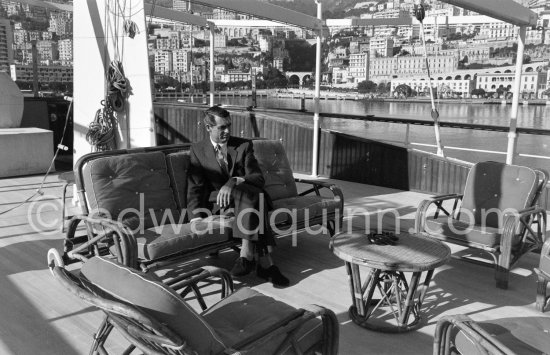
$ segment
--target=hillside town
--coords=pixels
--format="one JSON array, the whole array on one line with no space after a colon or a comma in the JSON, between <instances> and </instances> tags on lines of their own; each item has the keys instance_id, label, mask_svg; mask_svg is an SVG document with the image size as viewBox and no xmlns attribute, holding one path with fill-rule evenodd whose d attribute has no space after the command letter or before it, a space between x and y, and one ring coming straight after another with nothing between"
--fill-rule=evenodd
<instances>
[{"instance_id":1,"label":"hillside town","mask_svg":"<svg viewBox=\"0 0 550 355\"><path fill-rule=\"evenodd\" d=\"M427 95L430 82L439 97L505 97L509 95L514 77L518 28L510 24L438 1L425 1L427 10L422 25L415 17L415 0L384 0L376 1L352 2L336 11L327 0L325 16L337 15L342 18L326 18L327 27L323 39L322 90L349 90L376 95ZM149 0L152 5L169 7L204 17L215 23L217 32L214 37L216 90L251 89L253 76L257 89L310 88L314 83L315 38L309 31L222 10L203 7L184 0L157 1ZM72 68L72 1L51 2L51 7L32 6L32 2L1 0L0 5L0 70L8 72L23 91L32 89L35 70L41 92L71 92L73 79ZM150 71L157 91L206 91L209 74L209 34L208 29L152 18L147 18ZM522 91L523 98L545 98L548 88L548 61L550 57L549 41L546 34L550 17L550 1L544 0L521 1L539 14L539 26L527 30ZM278 5L297 8L303 1L271 1Z\"/></svg>"}]
</instances>

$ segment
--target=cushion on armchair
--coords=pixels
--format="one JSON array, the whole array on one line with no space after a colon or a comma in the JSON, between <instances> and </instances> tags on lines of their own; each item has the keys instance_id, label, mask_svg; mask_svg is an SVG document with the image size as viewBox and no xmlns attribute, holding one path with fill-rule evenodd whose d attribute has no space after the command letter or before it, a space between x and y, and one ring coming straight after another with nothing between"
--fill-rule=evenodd
<instances>
[{"instance_id":1,"label":"cushion on armchair","mask_svg":"<svg viewBox=\"0 0 550 355\"><path fill-rule=\"evenodd\" d=\"M290 165L283 146L279 141L269 140L256 140L253 142L254 154L257 159L265 179L264 189L273 201L285 198L294 197L298 195L297 188Z\"/></svg>"},{"instance_id":2,"label":"cushion on armchair","mask_svg":"<svg viewBox=\"0 0 550 355\"><path fill-rule=\"evenodd\" d=\"M534 199L538 188L538 177L535 171L527 167L512 165L508 165L496 162L480 162L473 166L467 178L461 210L466 210L470 211L474 218L475 224L480 225L485 221L485 226L497 228L502 227L499 223L499 218L502 214L495 212L508 210L514 212L520 211L532 205Z\"/></svg>"},{"instance_id":3,"label":"cushion on armchair","mask_svg":"<svg viewBox=\"0 0 550 355\"><path fill-rule=\"evenodd\" d=\"M187 174L190 164L190 160L189 151L180 151L182 152L171 153L166 155L167 166L168 174L170 178L170 183L174 192L175 201L179 210L184 214L187 203Z\"/></svg>"},{"instance_id":4,"label":"cushion on armchair","mask_svg":"<svg viewBox=\"0 0 550 355\"><path fill-rule=\"evenodd\" d=\"M222 339L211 326L206 323L201 315L195 311L175 292L164 284L155 275L134 270L102 257L93 257L83 264L81 271L82 275L92 283L111 296L121 302L137 307L157 320L165 324L186 341L195 350L200 354L217 354L223 351L226 347Z\"/></svg>"},{"instance_id":5,"label":"cushion on armchair","mask_svg":"<svg viewBox=\"0 0 550 355\"><path fill-rule=\"evenodd\" d=\"M126 223L131 229L142 228L149 228L154 226L154 220L167 213L172 214L177 221L179 218L179 214L170 184L170 179L168 175L166 161L162 152L151 152L147 153L135 153L130 155L114 156L99 158L90 162L85 166L83 174L90 210L103 216Z\"/></svg>"}]
</instances>

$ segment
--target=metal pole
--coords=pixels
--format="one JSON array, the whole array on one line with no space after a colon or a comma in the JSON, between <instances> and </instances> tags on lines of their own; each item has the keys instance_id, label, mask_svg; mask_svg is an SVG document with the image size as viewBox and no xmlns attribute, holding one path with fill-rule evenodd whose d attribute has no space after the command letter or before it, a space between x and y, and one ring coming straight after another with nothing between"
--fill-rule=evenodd
<instances>
[{"instance_id":1,"label":"metal pole","mask_svg":"<svg viewBox=\"0 0 550 355\"><path fill-rule=\"evenodd\" d=\"M33 87L34 97L38 97L39 95L38 71L38 57L37 46L37 42L36 40L32 40L31 42L32 48L31 47L32 53L32 57L33 79Z\"/></svg>"},{"instance_id":2,"label":"metal pole","mask_svg":"<svg viewBox=\"0 0 550 355\"><path fill-rule=\"evenodd\" d=\"M513 86L513 90L512 107L510 119L510 126L508 136L508 141L506 163L509 164L513 164L516 153L517 139L517 132L516 132L518 108L521 85L522 70L523 64L524 47L526 34L526 27L522 26L519 30L516 64L515 75Z\"/></svg>"},{"instance_id":3,"label":"metal pole","mask_svg":"<svg viewBox=\"0 0 550 355\"><path fill-rule=\"evenodd\" d=\"M436 109L435 104L432 83L432 79L429 72L429 68L427 48L426 43L424 29L423 21L420 21L420 29L423 45L427 71L428 71L429 87L431 101L432 113L432 117L434 121L434 130L437 149L437 155L443 157L444 157L443 147L441 142L440 131L438 120L438 113Z\"/></svg>"},{"instance_id":4,"label":"metal pole","mask_svg":"<svg viewBox=\"0 0 550 355\"><path fill-rule=\"evenodd\" d=\"M321 71L321 54L322 32L322 23L320 23L317 36L316 53L316 62L315 85L314 108L313 148L312 165L312 176L318 176L319 142L320 131L319 112L320 89ZM315 0L317 7L317 18L322 21L322 0Z\"/></svg>"},{"instance_id":5,"label":"metal pole","mask_svg":"<svg viewBox=\"0 0 550 355\"><path fill-rule=\"evenodd\" d=\"M214 42L215 28L214 24L210 24L209 26L210 32L210 106L214 106L214 94L215 90L214 73Z\"/></svg>"}]
</instances>

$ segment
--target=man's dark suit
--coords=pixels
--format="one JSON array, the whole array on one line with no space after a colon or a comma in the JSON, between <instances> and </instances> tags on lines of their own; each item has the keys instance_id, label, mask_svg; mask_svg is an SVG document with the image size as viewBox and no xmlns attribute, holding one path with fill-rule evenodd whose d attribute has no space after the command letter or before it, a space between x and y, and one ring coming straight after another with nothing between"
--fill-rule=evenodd
<instances>
[{"instance_id":1,"label":"man's dark suit","mask_svg":"<svg viewBox=\"0 0 550 355\"><path fill-rule=\"evenodd\" d=\"M236 217L242 211L248 208L258 210L260 201L259 195L264 192L264 224L260 230L260 241L266 245L274 245L274 241L266 222L267 209L270 203L269 198L263 190L265 180L253 152L253 143L249 140L237 137L230 137L227 144L227 157L229 169L229 175L223 171L216 158L216 153L209 137L192 145L190 154L191 166L190 166L187 207L190 219L197 217L206 217L206 213L196 210L204 208L210 209L209 195L218 191L227 183L233 188L231 194L233 201ZM242 217L242 224L245 230L255 230L259 225L258 215L249 213ZM233 228L233 236L238 238L251 239L250 235L244 233L238 228ZM231 177L243 177L245 181L237 185L235 180Z\"/></svg>"}]
</instances>

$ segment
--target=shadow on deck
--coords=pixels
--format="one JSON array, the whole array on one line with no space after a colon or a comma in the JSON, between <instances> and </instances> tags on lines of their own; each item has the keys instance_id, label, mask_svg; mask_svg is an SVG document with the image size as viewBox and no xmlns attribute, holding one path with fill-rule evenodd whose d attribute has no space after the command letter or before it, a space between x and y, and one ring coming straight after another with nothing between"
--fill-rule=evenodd
<instances>
[{"instance_id":1,"label":"shadow on deck","mask_svg":"<svg viewBox=\"0 0 550 355\"><path fill-rule=\"evenodd\" d=\"M521 259L512 272L509 290L501 290L494 287L493 270L453 259L447 264L437 269L423 306L425 325L418 330L403 334L387 334L368 331L352 323L347 312L351 302L349 287L343 261L332 254L328 247L329 237L325 234L316 235L299 233L294 248L292 236L280 237L274 257L291 281L290 288L279 289L253 276L246 276L236 282L237 287L245 285L296 306L313 303L325 306L335 311L340 322L340 354L431 354L435 324L442 315L465 313L475 320L533 316L547 316L535 311L536 278L532 269L538 265L538 254L531 254ZM51 246L61 250L63 234L59 231L62 183L54 173L44 183L42 196L36 195L28 201L42 182L42 176L20 177L0 180L0 283L0 319L0 354L87 354L94 333L102 318L101 313L87 306L78 299L58 287L46 268L46 253ZM346 206L345 227L359 229L380 223L405 230L413 227L416 205L428 195L341 181L336 182L344 191ZM211 264L230 269L236 256L233 251L223 252L216 258L196 258L159 272L161 276L203 264ZM119 334L110 336L109 351L120 354L127 343ZM452 252L460 252L459 247L450 244ZM66 206L71 206L69 193Z\"/></svg>"}]
</instances>

